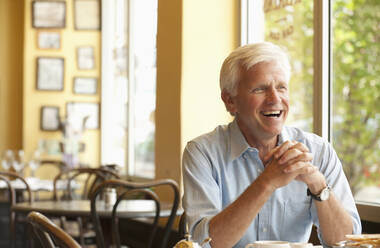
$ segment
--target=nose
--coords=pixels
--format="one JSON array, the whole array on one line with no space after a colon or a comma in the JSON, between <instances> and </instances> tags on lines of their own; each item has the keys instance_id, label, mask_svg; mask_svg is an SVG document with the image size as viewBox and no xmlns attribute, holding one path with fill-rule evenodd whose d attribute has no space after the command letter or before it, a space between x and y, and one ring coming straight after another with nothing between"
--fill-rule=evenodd
<instances>
[{"instance_id":1,"label":"nose","mask_svg":"<svg viewBox=\"0 0 380 248\"><path fill-rule=\"evenodd\" d=\"M280 94L276 88L272 87L271 86L269 90L268 88L266 99L268 103L277 103L281 101Z\"/></svg>"}]
</instances>

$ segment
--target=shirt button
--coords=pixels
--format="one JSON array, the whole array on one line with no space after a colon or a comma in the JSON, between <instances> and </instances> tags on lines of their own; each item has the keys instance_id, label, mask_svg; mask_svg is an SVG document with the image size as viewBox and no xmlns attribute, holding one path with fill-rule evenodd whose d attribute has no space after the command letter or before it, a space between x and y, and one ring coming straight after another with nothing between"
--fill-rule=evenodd
<instances>
[{"instance_id":1,"label":"shirt button","mask_svg":"<svg viewBox=\"0 0 380 248\"><path fill-rule=\"evenodd\" d=\"M264 226L263 231L264 232L268 231L267 230Z\"/></svg>"}]
</instances>

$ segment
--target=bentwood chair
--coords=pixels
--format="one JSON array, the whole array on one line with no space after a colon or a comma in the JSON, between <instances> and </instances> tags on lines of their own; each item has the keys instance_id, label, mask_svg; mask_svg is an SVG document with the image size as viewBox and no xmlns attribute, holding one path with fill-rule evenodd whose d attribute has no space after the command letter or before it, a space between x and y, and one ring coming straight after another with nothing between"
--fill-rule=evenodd
<instances>
[{"instance_id":1,"label":"bentwood chair","mask_svg":"<svg viewBox=\"0 0 380 248\"><path fill-rule=\"evenodd\" d=\"M28 214L27 218L28 222L32 225L35 236L37 236L43 248L55 248L57 244L59 247L68 248L80 248L81 246L67 233L64 230L57 226L50 220L45 216L40 213L33 211Z\"/></svg>"},{"instance_id":2,"label":"bentwood chair","mask_svg":"<svg viewBox=\"0 0 380 248\"><path fill-rule=\"evenodd\" d=\"M6 183L8 191L9 207L10 211L9 213L10 241L10 247L15 247L16 239L16 223L23 221L17 219L16 213L12 211L12 207L16 202L20 201L24 201L25 199L23 195L24 191L25 191L27 196L26 200L30 203L33 201L33 196L29 185L23 177L15 173L11 172L7 172L1 171L0 174L0 181L4 181ZM15 179L18 180L25 186L25 190L21 190L21 194L18 198L15 190L12 186L10 181Z\"/></svg>"},{"instance_id":3,"label":"bentwood chair","mask_svg":"<svg viewBox=\"0 0 380 248\"><path fill-rule=\"evenodd\" d=\"M67 168L66 164L62 161L58 160L41 160L38 167L34 172L34 176L40 179L49 180L53 181L56 175L57 175L63 171ZM44 200L47 199L51 199L52 197L53 192L41 191L40 191L31 192L34 194L34 201Z\"/></svg>"},{"instance_id":4,"label":"bentwood chair","mask_svg":"<svg viewBox=\"0 0 380 248\"><path fill-rule=\"evenodd\" d=\"M54 182L53 196L54 200L58 201L62 198L66 200L89 200L89 196L96 186L106 180L114 178L119 179L119 176L113 171L109 169L99 168L90 168L76 168L63 171L55 177ZM94 239L95 233L93 228L90 219L82 218L80 217L76 218L76 221L72 221L66 220L66 218L62 216L61 221L62 227L71 235L76 238L80 240L80 244L84 246L86 242L85 243L85 239ZM67 180L67 185L66 190L63 190L63 195L59 197L57 188L57 184L59 180ZM80 186L75 189L72 187L73 183L79 184Z\"/></svg>"},{"instance_id":5,"label":"bentwood chair","mask_svg":"<svg viewBox=\"0 0 380 248\"><path fill-rule=\"evenodd\" d=\"M128 196L139 194L139 198L142 196L152 200L155 204L155 212L151 230L147 234L147 245L144 247L153 247L153 240L159 240L159 247L164 248L168 247L168 240L172 225L177 213L179 202L179 190L178 185L174 180L168 179L163 179L154 181L141 183L135 182L130 182L122 180L108 180L97 186L94 190L91 196L91 213L93 222L95 226L97 242L97 248L107 248L110 244L106 246L105 237L97 210L97 203L99 196L103 193L105 189L115 188L117 193L117 199L113 206L111 206L112 211L111 220L111 230L112 242L117 248L121 247L119 228L119 221L122 217L118 213L118 208L125 198L132 199ZM155 235L157 230L159 217L160 217L161 205L159 198L152 190L154 190L159 187L170 187L173 192L173 200L170 212L170 215L165 225L163 233L160 238ZM121 235L125 236L128 235L124 233Z\"/></svg>"}]
</instances>

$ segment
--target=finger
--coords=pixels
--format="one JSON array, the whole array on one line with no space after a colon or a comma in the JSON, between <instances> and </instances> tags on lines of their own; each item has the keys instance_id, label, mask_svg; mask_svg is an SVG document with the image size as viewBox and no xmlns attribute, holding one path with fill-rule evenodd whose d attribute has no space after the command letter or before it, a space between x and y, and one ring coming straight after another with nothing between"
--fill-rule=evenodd
<instances>
[{"instance_id":1,"label":"finger","mask_svg":"<svg viewBox=\"0 0 380 248\"><path fill-rule=\"evenodd\" d=\"M308 166L306 166L298 170L297 172L299 172L299 174L305 175L314 173L315 172L319 170L318 167L315 166L310 163L307 163Z\"/></svg>"},{"instance_id":2,"label":"finger","mask_svg":"<svg viewBox=\"0 0 380 248\"><path fill-rule=\"evenodd\" d=\"M309 150L307 146L300 142L298 142L292 147L294 148L304 152L309 152Z\"/></svg>"},{"instance_id":3,"label":"finger","mask_svg":"<svg viewBox=\"0 0 380 248\"><path fill-rule=\"evenodd\" d=\"M281 157L286 151L296 144L295 141L287 141L285 142L280 146L279 147L273 154L274 158L277 159Z\"/></svg>"},{"instance_id":4,"label":"finger","mask_svg":"<svg viewBox=\"0 0 380 248\"><path fill-rule=\"evenodd\" d=\"M305 152L300 152L299 150L294 151L292 150L294 149L290 150L282 156L280 160L279 159L279 164L283 165L286 164L291 164L295 163L299 161L310 162L313 160L313 156L311 153ZM297 152L295 151L299 151ZM298 155L296 154L298 153Z\"/></svg>"},{"instance_id":5,"label":"finger","mask_svg":"<svg viewBox=\"0 0 380 248\"><path fill-rule=\"evenodd\" d=\"M297 157L298 156L299 156L303 153L299 150L297 149L290 149L286 151L281 157L278 162L280 163L278 164L284 164L289 161Z\"/></svg>"},{"instance_id":6,"label":"finger","mask_svg":"<svg viewBox=\"0 0 380 248\"><path fill-rule=\"evenodd\" d=\"M317 171L317 167L316 167L309 162L299 161L297 162L292 164L284 168L283 171L286 173L293 173L297 172L299 174L308 174L313 173L316 169Z\"/></svg>"},{"instance_id":7,"label":"finger","mask_svg":"<svg viewBox=\"0 0 380 248\"><path fill-rule=\"evenodd\" d=\"M276 147L269 152L264 156L264 160L263 162L265 163L271 159L273 155L280 147L281 146L278 146Z\"/></svg>"}]
</instances>

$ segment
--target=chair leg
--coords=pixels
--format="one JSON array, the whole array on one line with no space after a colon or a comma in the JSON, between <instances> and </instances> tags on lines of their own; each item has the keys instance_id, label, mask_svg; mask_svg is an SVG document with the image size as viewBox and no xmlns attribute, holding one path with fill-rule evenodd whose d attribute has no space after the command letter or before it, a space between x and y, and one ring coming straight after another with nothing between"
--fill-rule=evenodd
<instances>
[{"instance_id":1,"label":"chair leg","mask_svg":"<svg viewBox=\"0 0 380 248\"><path fill-rule=\"evenodd\" d=\"M11 248L15 248L15 243L16 239L15 228L16 225L15 214L13 211L11 211L10 216L10 246Z\"/></svg>"}]
</instances>

